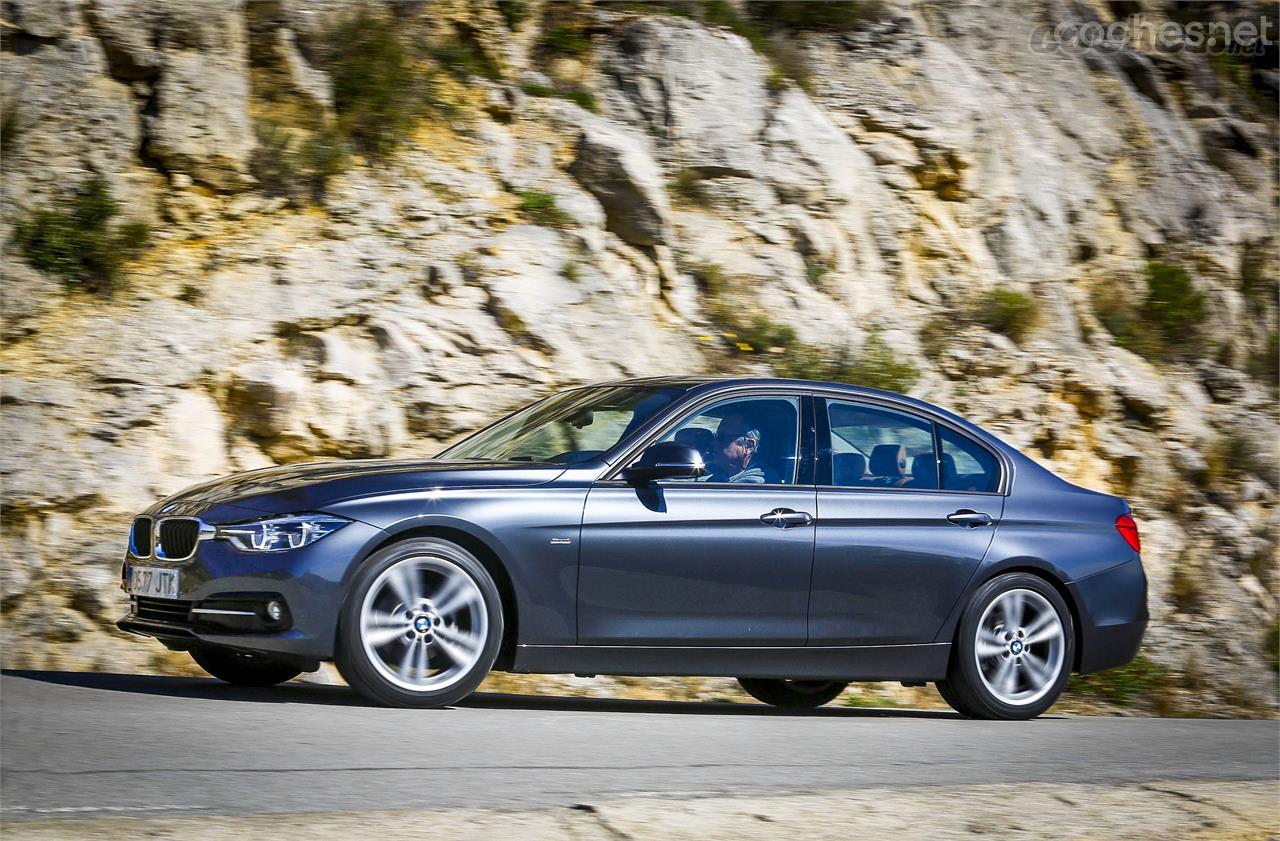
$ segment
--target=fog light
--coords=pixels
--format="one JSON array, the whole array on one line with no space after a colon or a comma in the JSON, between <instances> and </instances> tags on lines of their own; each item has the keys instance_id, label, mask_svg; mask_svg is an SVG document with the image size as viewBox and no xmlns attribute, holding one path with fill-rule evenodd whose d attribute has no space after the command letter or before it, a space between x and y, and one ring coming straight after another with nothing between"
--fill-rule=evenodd
<instances>
[{"instance_id":1,"label":"fog light","mask_svg":"<svg viewBox=\"0 0 1280 841\"><path fill-rule=\"evenodd\" d=\"M268 617L274 622L278 622L282 620L284 613L283 605L279 601L273 600L268 602L265 609Z\"/></svg>"}]
</instances>

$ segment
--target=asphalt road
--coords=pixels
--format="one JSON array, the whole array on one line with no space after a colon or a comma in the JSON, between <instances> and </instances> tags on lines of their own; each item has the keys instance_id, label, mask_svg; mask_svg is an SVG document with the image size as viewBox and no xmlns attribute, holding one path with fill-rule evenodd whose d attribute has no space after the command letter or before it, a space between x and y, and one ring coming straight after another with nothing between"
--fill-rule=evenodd
<instances>
[{"instance_id":1,"label":"asphalt road","mask_svg":"<svg viewBox=\"0 0 1280 841\"><path fill-rule=\"evenodd\" d=\"M598 700L479 695L461 707L433 712L364 707L346 688L295 684L268 690L237 689L206 679L7 671L0 681L0 808L8 818L118 814L228 814L413 808L565 806L640 795L773 794L882 787L1019 782L1140 782L1154 780L1274 780L1280 777L1280 726L1277 722L1055 717L1020 723L966 721L948 713L832 708L798 715L753 705Z\"/></svg>"}]
</instances>

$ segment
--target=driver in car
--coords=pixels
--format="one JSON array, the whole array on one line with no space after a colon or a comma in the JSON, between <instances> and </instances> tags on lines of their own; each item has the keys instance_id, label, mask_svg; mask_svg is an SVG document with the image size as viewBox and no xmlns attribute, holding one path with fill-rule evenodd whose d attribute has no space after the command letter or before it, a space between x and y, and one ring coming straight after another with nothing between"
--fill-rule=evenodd
<instances>
[{"instance_id":1,"label":"driver in car","mask_svg":"<svg viewBox=\"0 0 1280 841\"><path fill-rule=\"evenodd\" d=\"M742 416L732 415L724 417L716 430L714 449L708 471L701 481L762 484L773 484L778 482L778 476L758 463L762 435L758 428L750 426Z\"/></svg>"}]
</instances>

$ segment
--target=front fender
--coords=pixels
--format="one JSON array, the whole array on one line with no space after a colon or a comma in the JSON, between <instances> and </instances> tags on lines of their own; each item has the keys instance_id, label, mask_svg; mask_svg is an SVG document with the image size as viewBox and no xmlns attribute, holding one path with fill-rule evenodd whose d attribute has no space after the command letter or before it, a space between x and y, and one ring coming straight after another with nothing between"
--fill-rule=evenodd
<instances>
[{"instance_id":1,"label":"front fender","mask_svg":"<svg viewBox=\"0 0 1280 841\"><path fill-rule=\"evenodd\" d=\"M573 644L577 642L576 614L578 547L586 488L545 486L519 488L445 489L345 501L324 507L326 511L359 520L380 529L382 533L354 558L343 585L348 586L361 562L389 540L419 532L459 532L483 544L501 563L511 582L519 616L519 644Z\"/></svg>"}]
</instances>

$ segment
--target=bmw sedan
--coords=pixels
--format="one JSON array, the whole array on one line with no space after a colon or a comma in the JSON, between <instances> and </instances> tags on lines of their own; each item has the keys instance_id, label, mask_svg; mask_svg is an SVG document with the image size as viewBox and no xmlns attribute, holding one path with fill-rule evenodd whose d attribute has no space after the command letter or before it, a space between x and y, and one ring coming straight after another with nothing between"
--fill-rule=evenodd
<instances>
[{"instance_id":1,"label":"bmw sedan","mask_svg":"<svg viewBox=\"0 0 1280 841\"><path fill-rule=\"evenodd\" d=\"M453 704L472 692L489 672L729 676L764 703L809 708L834 699L850 681L934 682L948 703L965 716L1002 719L1032 718L1052 706L1070 676L1122 665L1135 657L1147 623L1146 588L1137 528L1125 500L1070 484L975 425L922 401L874 389L794 380L662 378L614 382L563 391L515 412L429 459L332 462L272 467L203 483L161 501L134 520L121 576L132 610L118 626L188 653L210 674L237 685L273 685L332 660L353 689L375 703L422 708Z\"/></svg>"}]
</instances>

